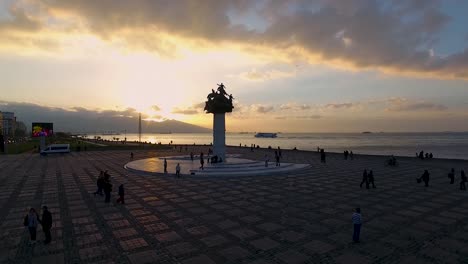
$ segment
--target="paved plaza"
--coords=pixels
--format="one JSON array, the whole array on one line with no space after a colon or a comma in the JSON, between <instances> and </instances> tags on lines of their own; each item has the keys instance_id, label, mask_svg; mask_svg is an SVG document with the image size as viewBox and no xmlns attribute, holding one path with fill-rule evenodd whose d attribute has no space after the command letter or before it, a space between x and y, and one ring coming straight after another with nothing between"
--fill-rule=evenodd
<instances>
[{"instance_id":1,"label":"paved plaza","mask_svg":"<svg viewBox=\"0 0 468 264\"><path fill-rule=\"evenodd\" d=\"M327 164L320 163L318 153L283 150L284 162L312 164L309 168L284 174L230 177L183 176L179 179L169 176L140 175L127 171L123 167L130 159L130 151L96 151L44 157L34 154L0 156L0 263L232 263L412 263L468 263L468 192L458 190L458 177L455 185L450 185L447 174L451 167L468 170L468 162L431 160L425 161L409 158L399 160L399 167L384 166L384 157L361 156L355 155L354 160L343 160L342 155L328 155ZM52 243L47 246L40 242L30 247L28 232L22 224L29 207L39 208L46 204L53 214ZM112 204L105 204L101 196L94 196L99 170L108 170L112 177L113 189ZM351 216L356 205L361 207L364 221L361 234L361 243L353 245ZM190 147L189 151L135 151L134 160L169 155L187 155L190 151L199 152L203 147ZM364 168L374 170L377 189L358 188ZM228 148L228 153L238 153L247 158L262 160L267 150ZM126 186L126 205L115 204L116 192L121 182ZM424 169L429 169L432 177L428 189L414 179L421 175ZM45 239L39 227L38 241Z\"/></svg>"}]
</instances>

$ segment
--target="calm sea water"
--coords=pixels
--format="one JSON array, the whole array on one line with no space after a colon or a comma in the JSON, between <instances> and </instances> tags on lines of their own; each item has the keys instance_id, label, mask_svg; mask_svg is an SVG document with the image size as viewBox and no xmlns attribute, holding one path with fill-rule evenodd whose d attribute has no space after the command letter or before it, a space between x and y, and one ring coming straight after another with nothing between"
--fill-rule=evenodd
<instances>
[{"instance_id":1,"label":"calm sea water","mask_svg":"<svg viewBox=\"0 0 468 264\"><path fill-rule=\"evenodd\" d=\"M254 134L226 133L226 144L234 146L255 144L265 147L271 146L275 148L279 146L283 149L291 149L295 147L301 150L310 150L314 151L319 147L323 148L327 151L332 152L342 152L347 149L352 151L357 154L395 155L402 156L415 156L415 153L420 151L431 152L438 158L445 158L468 159L468 133L448 133L374 133L370 134L354 133L279 133L277 138L255 138ZM212 133L206 133L194 134L188 133L182 133L178 134L142 134L142 141L154 143L160 142L167 145L171 141L175 144L210 144L212 141ZM117 136L122 141L126 135L128 141L138 140L138 134L100 135L105 139L112 139ZM88 135L88 138L93 138L94 135Z\"/></svg>"}]
</instances>

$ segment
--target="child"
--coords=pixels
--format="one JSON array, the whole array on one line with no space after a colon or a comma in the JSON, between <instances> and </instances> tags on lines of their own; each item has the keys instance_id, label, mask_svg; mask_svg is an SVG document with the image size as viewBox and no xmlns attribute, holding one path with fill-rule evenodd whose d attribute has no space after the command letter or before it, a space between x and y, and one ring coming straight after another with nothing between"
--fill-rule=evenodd
<instances>
[{"instance_id":1,"label":"child","mask_svg":"<svg viewBox=\"0 0 468 264\"><path fill-rule=\"evenodd\" d=\"M361 211L360 208L356 208L355 211L352 216L352 222L354 226L353 236L353 240L355 243L359 243L360 231L362 223Z\"/></svg>"},{"instance_id":2,"label":"child","mask_svg":"<svg viewBox=\"0 0 468 264\"><path fill-rule=\"evenodd\" d=\"M176 177L179 178L180 178L180 170L181 168L179 163L177 163L176 170Z\"/></svg>"},{"instance_id":3,"label":"child","mask_svg":"<svg viewBox=\"0 0 468 264\"><path fill-rule=\"evenodd\" d=\"M124 191L124 186L122 183L119 187L118 192L119 197L116 202L118 203L121 202L123 204L125 204L124 199L125 192Z\"/></svg>"}]
</instances>

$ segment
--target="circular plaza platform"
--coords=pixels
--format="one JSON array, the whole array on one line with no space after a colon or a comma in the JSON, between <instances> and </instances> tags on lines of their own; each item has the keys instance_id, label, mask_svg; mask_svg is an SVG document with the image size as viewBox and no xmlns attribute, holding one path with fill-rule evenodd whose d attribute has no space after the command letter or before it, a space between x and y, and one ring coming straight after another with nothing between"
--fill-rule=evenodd
<instances>
[{"instance_id":1,"label":"circular plaza platform","mask_svg":"<svg viewBox=\"0 0 468 264\"><path fill-rule=\"evenodd\" d=\"M241 158L240 155L232 154L227 156L227 162L210 164L212 163L207 163L205 158L204 170L200 168L200 161L198 157L191 160L190 156L178 156L158 157L131 161L124 166L126 170L139 173L159 175L170 174L175 174L175 169L178 163L180 164L182 175L213 176L243 176L266 175L289 172L306 168L310 166L309 164L281 163L281 166L275 166L275 162L268 162L268 166L265 166L265 161L260 161ZM164 159L167 159L167 173L164 173Z\"/></svg>"}]
</instances>

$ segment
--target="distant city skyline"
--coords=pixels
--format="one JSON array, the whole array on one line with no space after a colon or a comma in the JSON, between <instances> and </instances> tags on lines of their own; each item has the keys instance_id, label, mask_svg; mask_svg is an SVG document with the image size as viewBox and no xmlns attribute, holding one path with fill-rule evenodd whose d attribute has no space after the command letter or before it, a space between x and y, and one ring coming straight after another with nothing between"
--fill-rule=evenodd
<instances>
[{"instance_id":1,"label":"distant city skyline","mask_svg":"<svg viewBox=\"0 0 468 264\"><path fill-rule=\"evenodd\" d=\"M341 1L307 0L273 1L214 0L198 1L153 1L5 0L0 2L0 111L19 111L28 116L27 109L35 109L34 117L53 117L58 111L65 112L60 117L74 116L79 119L108 117L139 118L134 114L141 112L146 120L160 121L172 119L211 128L212 115L203 113L204 102L208 93L222 81L235 99L233 113L227 115L227 131L315 132L406 131L468 131L468 16L468 2L459 0L445 1L378 1L356 0ZM17 114L18 121L26 119Z\"/></svg>"}]
</instances>

